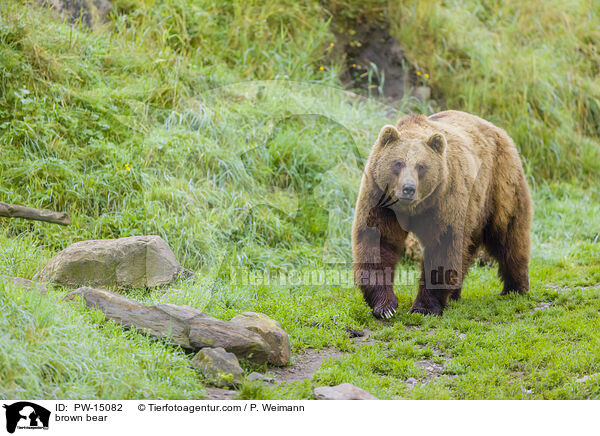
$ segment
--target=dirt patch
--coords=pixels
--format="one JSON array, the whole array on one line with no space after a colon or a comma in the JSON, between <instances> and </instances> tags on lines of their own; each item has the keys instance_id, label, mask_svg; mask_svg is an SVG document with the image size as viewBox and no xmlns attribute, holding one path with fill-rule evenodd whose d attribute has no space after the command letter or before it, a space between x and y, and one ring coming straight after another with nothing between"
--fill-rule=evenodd
<instances>
[{"instance_id":1,"label":"dirt patch","mask_svg":"<svg viewBox=\"0 0 600 436\"><path fill-rule=\"evenodd\" d=\"M217 388L206 387L207 395L203 400L231 400L237 395L237 391Z\"/></svg>"},{"instance_id":2,"label":"dirt patch","mask_svg":"<svg viewBox=\"0 0 600 436\"><path fill-rule=\"evenodd\" d=\"M112 8L111 2L107 0L37 0L43 5L54 9L60 16L62 20L67 20L74 24L80 22L88 27L95 28L107 22L109 14Z\"/></svg>"},{"instance_id":3,"label":"dirt patch","mask_svg":"<svg viewBox=\"0 0 600 436\"><path fill-rule=\"evenodd\" d=\"M408 73L407 63L401 46L390 34L387 26L379 23L368 23L364 22L355 24L350 28L342 28L337 31L338 50L342 50L346 69L340 78L348 87L359 90L363 94L375 97L383 97L392 101L401 99L411 86L411 77Z\"/></svg>"},{"instance_id":4,"label":"dirt patch","mask_svg":"<svg viewBox=\"0 0 600 436\"><path fill-rule=\"evenodd\" d=\"M600 283L594 285L584 286L567 286L550 283L550 284L546 285L546 289L555 291L556 292L564 292L572 290L595 290L600 289Z\"/></svg>"},{"instance_id":5,"label":"dirt patch","mask_svg":"<svg viewBox=\"0 0 600 436\"><path fill-rule=\"evenodd\" d=\"M361 346L372 344L379 342L381 342L377 339L374 339L372 336L373 331L369 329L364 329L363 332L363 336L357 337L352 338L352 342L354 345Z\"/></svg>"},{"instance_id":6,"label":"dirt patch","mask_svg":"<svg viewBox=\"0 0 600 436\"><path fill-rule=\"evenodd\" d=\"M429 360L421 360L415 362L415 365L426 373L425 380L427 381L435 379L439 377L443 374L445 366L443 363L437 363L433 361Z\"/></svg>"},{"instance_id":7,"label":"dirt patch","mask_svg":"<svg viewBox=\"0 0 600 436\"><path fill-rule=\"evenodd\" d=\"M320 349L307 348L304 353L293 356L292 364L285 367L269 368L265 377L257 377L269 385L274 386L283 383L291 383L311 378L320 368L325 360L332 358L339 358L349 353L332 348ZM424 375L418 379L410 378L405 381L408 386L412 388L418 384L425 384L442 377L452 377L444 373L446 362L440 363L427 359L414 362L416 366L423 371ZM215 388L207 388L207 400L231 400L237 395L237 391ZM371 337L373 332L369 329L361 330L362 336L354 337L352 341L357 346L371 345L380 341ZM433 350L437 357L448 357L435 346ZM425 348L424 344L415 346L420 349ZM433 334L433 330L428 334Z\"/></svg>"},{"instance_id":8,"label":"dirt patch","mask_svg":"<svg viewBox=\"0 0 600 436\"><path fill-rule=\"evenodd\" d=\"M294 356L293 363L289 366L278 368L273 368L268 371L272 376L276 383L291 383L297 381L311 378L314 373L319 369L324 361L329 358L336 358L345 354L338 350L330 348L326 349L315 349L307 348L303 354Z\"/></svg>"}]
</instances>

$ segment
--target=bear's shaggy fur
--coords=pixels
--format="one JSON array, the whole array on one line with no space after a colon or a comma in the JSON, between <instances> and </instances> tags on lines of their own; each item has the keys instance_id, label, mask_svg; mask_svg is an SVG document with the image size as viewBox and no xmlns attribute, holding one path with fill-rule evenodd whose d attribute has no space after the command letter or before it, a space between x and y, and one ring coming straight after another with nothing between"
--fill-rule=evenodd
<instances>
[{"instance_id":1,"label":"bear's shaggy fur","mask_svg":"<svg viewBox=\"0 0 600 436\"><path fill-rule=\"evenodd\" d=\"M499 274L504 284L502 295L512 292L525 293L529 287L528 268L530 252L530 228L532 205L529 191L516 147L505 131L478 117L460 111L444 111L431 116L411 115L402 118L395 127L388 125L382 129L368 159L357 202L352 234L355 280L376 317L391 317L397 308L398 301L393 291L394 270L403 251L408 232L415 234L423 247L423 259L418 293L410 311L428 314L440 314L451 299L459 299L463 279L481 246L498 262Z\"/></svg>"}]
</instances>

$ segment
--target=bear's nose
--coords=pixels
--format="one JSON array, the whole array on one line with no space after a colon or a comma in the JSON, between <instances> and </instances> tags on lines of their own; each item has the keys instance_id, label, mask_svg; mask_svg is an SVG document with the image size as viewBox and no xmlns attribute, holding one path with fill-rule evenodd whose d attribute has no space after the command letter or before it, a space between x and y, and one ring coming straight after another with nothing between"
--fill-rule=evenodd
<instances>
[{"instance_id":1,"label":"bear's nose","mask_svg":"<svg viewBox=\"0 0 600 436\"><path fill-rule=\"evenodd\" d=\"M402 193L403 197L412 198L414 195L416 191L416 186L413 184L404 184L402 187Z\"/></svg>"}]
</instances>

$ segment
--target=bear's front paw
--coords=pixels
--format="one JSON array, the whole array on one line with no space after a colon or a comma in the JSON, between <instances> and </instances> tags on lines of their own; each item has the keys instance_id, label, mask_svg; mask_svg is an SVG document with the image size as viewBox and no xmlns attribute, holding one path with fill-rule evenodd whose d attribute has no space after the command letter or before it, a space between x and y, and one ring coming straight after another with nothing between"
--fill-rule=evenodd
<instances>
[{"instance_id":1,"label":"bear's front paw","mask_svg":"<svg viewBox=\"0 0 600 436\"><path fill-rule=\"evenodd\" d=\"M386 299L376 304L373 309L373 315L377 318L381 318L388 319L392 317L395 313L397 309L398 305L398 301L395 295L393 299Z\"/></svg>"}]
</instances>

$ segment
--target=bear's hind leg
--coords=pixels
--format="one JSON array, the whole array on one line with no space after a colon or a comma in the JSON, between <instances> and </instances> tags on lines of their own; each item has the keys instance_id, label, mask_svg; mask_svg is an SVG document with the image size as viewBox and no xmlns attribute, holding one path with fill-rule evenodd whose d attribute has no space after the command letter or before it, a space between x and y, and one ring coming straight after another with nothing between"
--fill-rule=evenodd
<instances>
[{"instance_id":1,"label":"bear's hind leg","mask_svg":"<svg viewBox=\"0 0 600 436\"><path fill-rule=\"evenodd\" d=\"M466 277L467 273L474 262L475 257L479 249L480 242L479 238L471 243L463 254L462 265L462 278ZM462 286L452 290L448 299L456 301L461 300Z\"/></svg>"},{"instance_id":2,"label":"bear's hind leg","mask_svg":"<svg viewBox=\"0 0 600 436\"><path fill-rule=\"evenodd\" d=\"M499 275L502 280L504 285L501 295L506 295L512 293L525 294L529 289L529 252L530 248L529 231L529 227L527 222L520 221L514 217L506 230L494 230L486 232L486 247L489 253L498 261Z\"/></svg>"}]
</instances>

